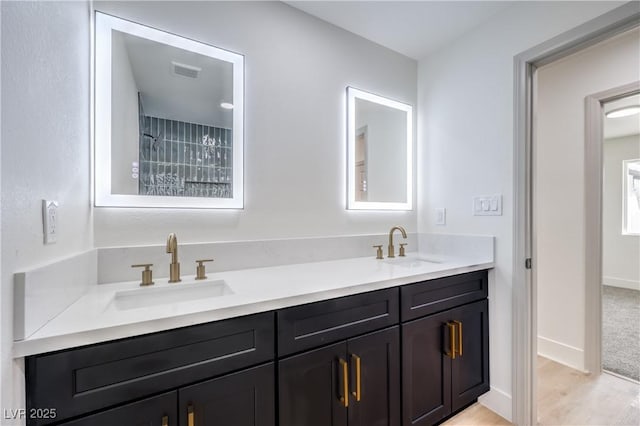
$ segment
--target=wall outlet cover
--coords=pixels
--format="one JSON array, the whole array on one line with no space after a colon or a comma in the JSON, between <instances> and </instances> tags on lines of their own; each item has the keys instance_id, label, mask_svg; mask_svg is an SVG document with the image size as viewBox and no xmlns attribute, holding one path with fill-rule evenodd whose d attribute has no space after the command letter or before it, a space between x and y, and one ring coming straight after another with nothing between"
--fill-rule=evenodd
<instances>
[{"instance_id":1,"label":"wall outlet cover","mask_svg":"<svg viewBox=\"0 0 640 426\"><path fill-rule=\"evenodd\" d=\"M43 227L44 239L44 244L52 244L57 241L58 229L57 223L58 221L58 202L53 200L42 200Z\"/></svg>"}]
</instances>

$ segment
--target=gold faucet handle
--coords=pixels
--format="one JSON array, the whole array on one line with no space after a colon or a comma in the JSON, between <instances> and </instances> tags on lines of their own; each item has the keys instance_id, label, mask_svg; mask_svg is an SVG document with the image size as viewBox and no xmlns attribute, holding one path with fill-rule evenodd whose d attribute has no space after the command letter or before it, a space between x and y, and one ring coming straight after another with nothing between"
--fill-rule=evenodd
<instances>
[{"instance_id":1,"label":"gold faucet handle","mask_svg":"<svg viewBox=\"0 0 640 426\"><path fill-rule=\"evenodd\" d=\"M152 285L154 284L153 280L151 266L152 268L153 264L135 264L130 266L133 268L145 268L142 272L142 280L140 284L140 286L147 286Z\"/></svg>"},{"instance_id":2,"label":"gold faucet handle","mask_svg":"<svg viewBox=\"0 0 640 426\"><path fill-rule=\"evenodd\" d=\"M400 243L399 256L404 257L405 255L405 246L409 243Z\"/></svg>"},{"instance_id":3,"label":"gold faucet handle","mask_svg":"<svg viewBox=\"0 0 640 426\"><path fill-rule=\"evenodd\" d=\"M206 279L207 277L205 274L205 267L204 263L207 262L212 262L215 260L213 259L203 259L199 260L195 260L198 265L196 269L196 278L194 279L199 280Z\"/></svg>"},{"instance_id":4,"label":"gold faucet handle","mask_svg":"<svg viewBox=\"0 0 640 426\"><path fill-rule=\"evenodd\" d=\"M383 254L382 245L373 245L373 248L377 248L376 253L376 259L383 259Z\"/></svg>"}]
</instances>

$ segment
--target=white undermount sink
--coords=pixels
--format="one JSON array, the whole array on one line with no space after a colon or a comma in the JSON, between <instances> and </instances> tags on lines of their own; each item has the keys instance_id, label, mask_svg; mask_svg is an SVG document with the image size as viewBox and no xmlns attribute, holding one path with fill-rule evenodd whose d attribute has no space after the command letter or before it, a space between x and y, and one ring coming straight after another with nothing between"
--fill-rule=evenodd
<instances>
[{"instance_id":1,"label":"white undermount sink","mask_svg":"<svg viewBox=\"0 0 640 426\"><path fill-rule=\"evenodd\" d=\"M230 288L224 280L209 281L186 283L178 283L159 286L142 287L137 289L120 291L116 292L113 302L118 310L127 310L162 305L199 300L209 298L216 298L234 294L233 290Z\"/></svg>"},{"instance_id":2,"label":"white undermount sink","mask_svg":"<svg viewBox=\"0 0 640 426\"><path fill-rule=\"evenodd\" d=\"M408 268L416 268L426 266L429 264L438 264L442 262L437 260L432 259L415 257L397 257L395 258L388 258L384 260L384 262L393 265L400 266Z\"/></svg>"}]
</instances>

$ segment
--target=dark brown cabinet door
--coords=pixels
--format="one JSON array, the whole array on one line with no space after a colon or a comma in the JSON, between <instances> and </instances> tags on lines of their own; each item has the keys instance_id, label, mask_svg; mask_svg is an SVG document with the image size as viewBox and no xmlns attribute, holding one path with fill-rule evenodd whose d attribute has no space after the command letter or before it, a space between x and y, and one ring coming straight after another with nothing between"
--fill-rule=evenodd
<instances>
[{"instance_id":1,"label":"dark brown cabinet door","mask_svg":"<svg viewBox=\"0 0 640 426\"><path fill-rule=\"evenodd\" d=\"M354 426L400 426L400 364L399 327L396 326L284 359L279 362L279 426Z\"/></svg>"},{"instance_id":2,"label":"dark brown cabinet door","mask_svg":"<svg viewBox=\"0 0 640 426\"><path fill-rule=\"evenodd\" d=\"M462 355L457 357L452 362L452 411L456 411L472 402L479 396L489 390L489 349L488 306L487 299L451 310L449 315L452 320L457 321L458 331L462 337Z\"/></svg>"},{"instance_id":3,"label":"dark brown cabinet door","mask_svg":"<svg viewBox=\"0 0 640 426\"><path fill-rule=\"evenodd\" d=\"M350 394L348 422L350 426L398 426L400 422L400 358L399 327L397 326L355 338L347 340L347 356L349 360L350 378L349 382Z\"/></svg>"},{"instance_id":4,"label":"dark brown cabinet door","mask_svg":"<svg viewBox=\"0 0 640 426\"><path fill-rule=\"evenodd\" d=\"M347 426L347 409L342 399L345 395L344 377L346 358L346 341L283 359L279 361L279 426Z\"/></svg>"},{"instance_id":5,"label":"dark brown cabinet door","mask_svg":"<svg viewBox=\"0 0 640 426\"><path fill-rule=\"evenodd\" d=\"M451 414L473 402L478 397L489 390L489 376L488 303L486 299L406 323L402 325L403 350L403 426L415 425L424 426L437 423ZM450 356L454 352L455 357Z\"/></svg>"},{"instance_id":6,"label":"dark brown cabinet door","mask_svg":"<svg viewBox=\"0 0 640 426\"><path fill-rule=\"evenodd\" d=\"M177 411L177 393L174 391L126 405L108 410L100 413L88 416L69 422L63 424L66 426L112 426L116 425L123 426L178 426Z\"/></svg>"},{"instance_id":7,"label":"dark brown cabinet door","mask_svg":"<svg viewBox=\"0 0 640 426\"><path fill-rule=\"evenodd\" d=\"M449 320L449 311L409 322L402 325L402 337L403 353L402 358L403 376L403 426L416 425L420 426L431 425L451 414L451 359L445 355L445 348L449 343L447 324Z\"/></svg>"},{"instance_id":8,"label":"dark brown cabinet door","mask_svg":"<svg viewBox=\"0 0 640 426\"><path fill-rule=\"evenodd\" d=\"M274 364L270 363L183 388L179 390L179 413L181 426L275 426L275 403Z\"/></svg>"}]
</instances>

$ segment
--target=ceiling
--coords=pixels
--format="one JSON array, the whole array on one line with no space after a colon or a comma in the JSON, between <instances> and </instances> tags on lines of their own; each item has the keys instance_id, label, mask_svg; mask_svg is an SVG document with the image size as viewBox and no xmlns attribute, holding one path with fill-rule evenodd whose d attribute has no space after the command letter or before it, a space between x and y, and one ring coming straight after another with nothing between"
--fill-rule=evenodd
<instances>
[{"instance_id":1,"label":"ceiling","mask_svg":"<svg viewBox=\"0 0 640 426\"><path fill-rule=\"evenodd\" d=\"M135 82L141 95L145 115L224 128L232 128L232 111L220 108L220 102L233 102L233 67L231 63L133 35L113 31L114 37L123 37ZM201 69L197 78L191 78L176 74L174 70L173 62Z\"/></svg>"},{"instance_id":2,"label":"ceiling","mask_svg":"<svg viewBox=\"0 0 640 426\"><path fill-rule=\"evenodd\" d=\"M289 5L325 21L400 53L417 60L423 59L433 52L455 40L514 3L510 1L284 1Z\"/></svg>"},{"instance_id":3,"label":"ceiling","mask_svg":"<svg viewBox=\"0 0 640 426\"><path fill-rule=\"evenodd\" d=\"M632 135L640 134L640 115L636 114L631 116L616 118L604 118L604 139L608 139ZM633 105L640 105L640 95L635 95L607 103L604 107L605 113L614 109L620 108Z\"/></svg>"},{"instance_id":4,"label":"ceiling","mask_svg":"<svg viewBox=\"0 0 640 426\"><path fill-rule=\"evenodd\" d=\"M416 60L424 59L432 53L454 41L500 12L518 1L435 1L425 0L403 1L345 1L336 1L284 1L289 5L327 22ZM640 134L640 115L621 118L605 119L604 131L606 139L636 134ZM640 105L640 95L631 97L609 103L605 107L605 111L627 105Z\"/></svg>"}]
</instances>

